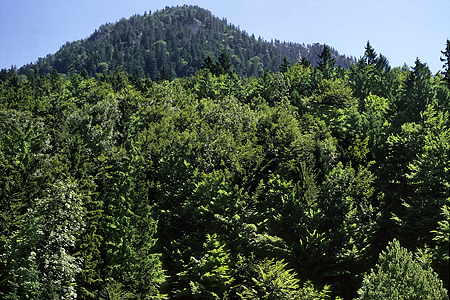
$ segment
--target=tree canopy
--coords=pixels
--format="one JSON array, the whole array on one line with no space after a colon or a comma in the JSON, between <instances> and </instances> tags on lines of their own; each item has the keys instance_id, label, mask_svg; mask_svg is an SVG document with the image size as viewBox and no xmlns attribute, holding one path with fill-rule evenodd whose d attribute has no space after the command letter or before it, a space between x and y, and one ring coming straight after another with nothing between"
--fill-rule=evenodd
<instances>
[{"instance_id":1,"label":"tree canopy","mask_svg":"<svg viewBox=\"0 0 450 300\"><path fill-rule=\"evenodd\" d=\"M450 91L443 74L431 74L426 64L417 59L413 67L391 68L368 42L360 62L347 70L335 65L327 47L320 52L321 65L281 60L274 70L264 69L259 76L240 76L232 52L223 51L217 56L203 56L202 68L181 79L171 72L166 61L157 80L138 69L115 68L91 77L89 71L61 73L54 69L48 73L34 72L20 77L14 68L0 71L0 292L3 299L354 299L392 298L417 299L444 299L449 286L448 266L450 180L448 159L450 146L449 111ZM166 26L177 15L165 10ZM164 52L167 45L161 40L156 47ZM107 35L105 26L97 36Z\"/></svg>"}]
</instances>

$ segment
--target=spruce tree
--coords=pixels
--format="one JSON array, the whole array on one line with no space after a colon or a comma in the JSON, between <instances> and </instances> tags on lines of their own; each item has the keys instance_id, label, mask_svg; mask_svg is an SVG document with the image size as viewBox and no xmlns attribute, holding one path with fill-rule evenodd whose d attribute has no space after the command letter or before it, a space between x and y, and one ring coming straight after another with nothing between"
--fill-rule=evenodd
<instances>
[{"instance_id":1,"label":"spruce tree","mask_svg":"<svg viewBox=\"0 0 450 300\"><path fill-rule=\"evenodd\" d=\"M300 64L304 66L305 67L310 67L311 65L311 61L307 59L307 57L306 56L302 56L301 61L300 59Z\"/></svg>"},{"instance_id":2,"label":"spruce tree","mask_svg":"<svg viewBox=\"0 0 450 300\"><path fill-rule=\"evenodd\" d=\"M441 57L440 60L445 63L444 64L443 67L444 71L440 72L444 75L444 80L449 87L450 87L450 40L448 39L447 38L446 49L440 52L444 55L444 58Z\"/></svg>"},{"instance_id":3,"label":"spruce tree","mask_svg":"<svg viewBox=\"0 0 450 300\"><path fill-rule=\"evenodd\" d=\"M364 56L363 58L366 65L372 65L376 63L377 61L377 55L374 49L371 45L369 41L367 41L367 43L365 47L365 51Z\"/></svg>"},{"instance_id":4,"label":"spruce tree","mask_svg":"<svg viewBox=\"0 0 450 300\"><path fill-rule=\"evenodd\" d=\"M408 76L400 98L397 104L398 113L396 117L398 123L395 125L400 125L406 122L417 122L421 119L421 114L426 108L428 104L432 104L434 93L431 83L431 73L426 63L422 63L419 58L417 58L414 66Z\"/></svg>"},{"instance_id":5,"label":"spruce tree","mask_svg":"<svg viewBox=\"0 0 450 300\"><path fill-rule=\"evenodd\" d=\"M332 58L331 51L330 47L325 44L323 48L323 49L322 53L318 55L319 59L320 59L318 63L318 68L321 72L323 76L324 79L330 79L333 75L333 70L335 66L335 60L336 59Z\"/></svg>"},{"instance_id":6,"label":"spruce tree","mask_svg":"<svg viewBox=\"0 0 450 300\"><path fill-rule=\"evenodd\" d=\"M227 74L231 72L232 65L229 58L228 54L227 54L224 49L220 55L216 64L216 70L217 74L215 75L223 75Z\"/></svg>"},{"instance_id":7,"label":"spruce tree","mask_svg":"<svg viewBox=\"0 0 450 300\"><path fill-rule=\"evenodd\" d=\"M204 60L202 64L201 69L207 69L214 73L215 65L213 60L209 54Z\"/></svg>"},{"instance_id":8,"label":"spruce tree","mask_svg":"<svg viewBox=\"0 0 450 300\"><path fill-rule=\"evenodd\" d=\"M279 68L281 72L285 73L291 66L290 62L289 61L286 56L283 58L283 62L282 64Z\"/></svg>"},{"instance_id":9,"label":"spruce tree","mask_svg":"<svg viewBox=\"0 0 450 300\"><path fill-rule=\"evenodd\" d=\"M159 84L160 83L164 81L170 81L170 76L165 64L163 66L160 70L156 80Z\"/></svg>"}]
</instances>

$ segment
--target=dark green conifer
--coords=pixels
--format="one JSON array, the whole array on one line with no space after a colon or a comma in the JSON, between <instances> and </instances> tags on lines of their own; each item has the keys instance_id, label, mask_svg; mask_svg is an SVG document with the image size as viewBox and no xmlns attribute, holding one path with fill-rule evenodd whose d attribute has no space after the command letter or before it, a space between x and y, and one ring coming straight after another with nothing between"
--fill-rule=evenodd
<instances>
[{"instance_id":1,"label":"dark green conifer","mask_svg":"<svg viewBox=\"0 0 450 300\"><path fill-rule=\"evenodd\" d=\"M333 76L333 72L335 65L335 60L332 56L330 47L326 45L324 45L322 53L318 55L318 56L320 60L318 63L318 68L322 73L324 79L329 79Z\"/></svg>"},{"instance_id":2,"label":"dark green conifer","mask_svg":"<svg viewBox=\"0 0 450 300\"><path fill-rule=\"evenodd\" d=\"M202 64L201 69L209 69L213 74L215 69L215 64L213 60L209 54L204 60Z\"/></svg>"},{"instance_id":3,"label":"dark green conifer","mask_svg":"<svg viewBox=\"0 0 450 300\"><path fill-rule=\"evenodd\" d=\"M231 63L228 54L227 54L224 49L220 55L216 64L216 71L218 75L224 75L230 73L231 71L232 64Z\"/></svg>"},{"instance_id":4,"label":"dark green conifer","mask_svg":"<svg viewBox=\"0 0 450 300\"><path fill-rule=\"evenodd\" d=\"M170 81L170 76L165 64L160 70L157 78L157 82L162 83L160 82L166 81Z\"/></svg>"},{"instance_id":5,"label":"dark green conifer","mask_svg":"<svg viewBox=\"0 0 450 300\"><path fill-rule=\"evenodd\" d=\"M450 88L450 40L448 39L447 38L446 49L440 52L444 55L444 58L441 57L440 60L445 63L444 64L443 67L442 65L443 71L441 72L444 76L444 80Z\"/></svg>"},{"instance_id":6,"label":"dark green conifer","mask_svg":"<svg viewBox=\"0 0 450 300\"><path fill-rule=\"evenodd\" d=\"M376 63L377 61L377 54L374 49L371 45L369 41L367 41L367 43L365 47L365 52L363 57L366 65L372 65Z\"/></svg>"},{"instance_id":7,"label":"dark green conifer","mask_svg":"<svg viewBox=\"0 0 450 300\"><path fill-rule=\"evenodd\" d=\"M289 69L291 65L289 61L286 56L283 58L283 62L281 66L279 67L280 71L284 73Z\"/></svg>"}]
</instances>

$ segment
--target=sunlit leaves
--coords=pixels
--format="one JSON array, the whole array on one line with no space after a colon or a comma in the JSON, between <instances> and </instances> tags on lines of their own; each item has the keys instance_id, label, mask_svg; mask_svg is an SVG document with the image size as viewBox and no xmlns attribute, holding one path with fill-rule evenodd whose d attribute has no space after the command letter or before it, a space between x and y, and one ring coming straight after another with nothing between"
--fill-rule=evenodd
<instances>
[{"instance_id":1,"label":"sunlit leaves","mask_svg":"<svg viewBox=\"0 0 450 300\"><path fill-rule=\"evenodd\" d=\"M378 55L368 46L364 59L350 71L333 67L330 58L319 69L304 62L285 67L282 73L263 72L260 77L241 78L234 72L211 72L211 64L189 78L157 82L140 78L144 65L130 77L119 69L90 79L85 72L68 76L54 72L45 77L16 78L12 72L1 72L0 95L1 107L16 108L0 111L0 200L2 210L1 289L12 297L38 298L45 294L55 298L63 292L81 299L130 297L137 299L165 297L160 288L171 297L213 299L327 298L330 290L349 299L355 297L362 274L375 264L376 256L394 234L410 249L417 248L422 268L434 267L445 283L448 260L448 228L449 170L448 88L443 84L441 75L432 76L419 60L411 71L406 68L390 70L384 57ZM259 57L250 62L240 61L259 75L263 64ZM316 291L313 285L332 286ZM239 57L232 53L231 61L239 63ZM166 24L176 15L167 13ZM227 60L221 57L224 69L228 69Z\"/></svg>"},{"instance_id":2,"label":"sunlit leaves","mask_svg":"<svg viewBox=\"0 0 450 300\"><path fill-rule=\"evenodd\" d=\"M287 264L282 261L266 260L256 266L256 275L253 279L255 285L251 287L245 287L246 289L241 294L242 299L296 299L299 295L299 289L298 280L292 270L286 270Z\"/></svg>"},{"instance_id":3,"label":"sunlit leaves","mask_svg":"<svg viewBox=\"0 0 450 300\"><path fill-rule=\"evenodd\" d=\"M364 278L362 288L358 291L359 295L359 299L400 299L445 299L447 292L442 286L442 282L437 276L432 269L425 269L414 259L412 254L407 249L403 248L397 240L390 242L386 250L381 253L376 267L368 274Z\"/></svg>"},{"instance_id":4,"label":"sunlit leaves","mask_svg":"<svg viewBox=\"0 0 450 300\"><path fill-rule=\"evenodd\" d=\"M69 182L58 182L45 192L45 198L37 199L35 205L29 211L24 226L10 237L6 246L10 272L10 284L14 288L8 297L29 297L33 299L40 293L49 299L76 299L75 282L76 275L81 271L81 262L74 254L75 242L84 225L83 218L81 198L77 193L75 185Z\"/></svg>"},{"instance_id":5,"label":"sunlit leaves","mask_svg":"<svg viewBox=\"0 0 450 300\"><path fill-rule=\"evenodd\" d=\"M230 274L230 256L229 251L222 242L218 240L218 236L215 234L211 235L207 233L205 244L204 242L202 251L199 257L191 256L189 264L186 266L186 270L176 275L189 281L189 287L187 287L181 291L179 291L177 296L184 295L191 295L196 298L209 299L213 299L222 298L228 289L233 280Z\"/></svg>"}]
</instances>

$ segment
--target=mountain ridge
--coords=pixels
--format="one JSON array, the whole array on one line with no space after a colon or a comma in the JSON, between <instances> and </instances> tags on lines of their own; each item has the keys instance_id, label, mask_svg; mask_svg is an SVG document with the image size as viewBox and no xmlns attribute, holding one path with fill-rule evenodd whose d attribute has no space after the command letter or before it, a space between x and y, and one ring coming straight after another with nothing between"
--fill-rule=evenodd
<instances>
[{"instance_id":1,"label":"mountain ridge","mask_svg":"<svg viewBox=\"0 0 450 300\"><path fill-rule=\"evenodd\" d=\"M123 18L116 22L103 24L87 38L67 43L54 53L38 59L35 63L22 66L18 71L19 74L30 75L32 70L45 74L49 73L54 69L60 73L73 74L86 69L90 76L111 71L121 65L127 73L132 73L137 69L139 73L155 79L162 68L168 69L171 77L184 77L192 75L200 68L203 61L208 55L216 59L223 50L227 53L237 73L242 76L259 76L263 70L277 71L286 55L292 65L304 57L316 66L318 61L317 55L322 52L324 45L318 43L307 45L276 40L267 41L249 34L235 25L228 23L226 18L220 19L207 10L196 6L167 7L152 13L141 15L137 14L127 19ZM336 64L346 68L357 61L350 56L340 55L335 49L331 48Z\"/></svg>"}]
</instances>

